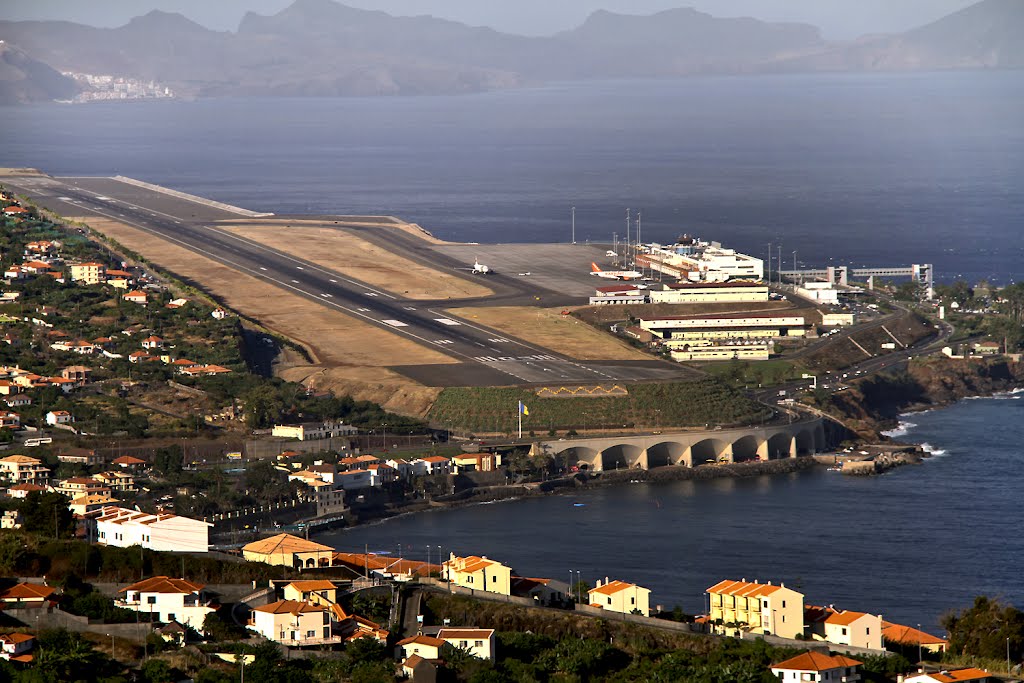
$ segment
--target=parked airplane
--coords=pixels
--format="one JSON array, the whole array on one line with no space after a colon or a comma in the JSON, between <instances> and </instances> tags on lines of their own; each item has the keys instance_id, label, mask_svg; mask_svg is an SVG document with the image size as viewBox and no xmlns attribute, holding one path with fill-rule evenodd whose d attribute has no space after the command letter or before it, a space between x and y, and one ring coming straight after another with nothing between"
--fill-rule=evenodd
<instances>
[{"instance_id":1,"label":"parked airplane","mask_svg":"<svg viewBox=\"0 0 1024 683\"><path fill-rule=\"evenodd\" d=\"M630 280L642 278L642 273L634 270L626 271L603 271L597 264L592 262L592 270L591 274L605 279L622 280Z\"/></svg>"}]
</instances>

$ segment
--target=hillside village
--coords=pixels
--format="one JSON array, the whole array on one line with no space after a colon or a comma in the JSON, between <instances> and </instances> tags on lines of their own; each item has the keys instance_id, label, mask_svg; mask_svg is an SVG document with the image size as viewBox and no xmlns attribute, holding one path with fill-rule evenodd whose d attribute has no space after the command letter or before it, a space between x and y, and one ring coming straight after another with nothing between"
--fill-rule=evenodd
<instances>
[{"instance_id":1,"label":"hillside village","mask_svg":"<svg viewBox=\"0 0 1024 683\"><path fill-rule=\"evenodd\" d=\"M621 577L578 577L572 585L552 578L521 576L498 559L438 550L424 559L346 551L309 540L309 530L452 499L474 489L500 488L527 473L564 476L566 467L551 459L443 449L416 421L386 414L378 408L253 375L245 363L240 322L234 315L80 228L58 223L2 193L3 215L0 249L5 284L0 302L0 440L3 483L0 580L0 671L13 680L197 680L455 680L654 680L653 671L670 671L662 680L826 680L984 681L994 679L984 670L959 664L948 640L876 615L812 603L801 592L781 584L726 580L706 589L706 613L692 616L658 605L647 589ZM728 679L706 677L714 657L728 657L744 674ZM248 459L231 445L258 434L265 457ZM103 438L147 443L131 453L100 445ZM215 435L206 449L181 447L201 434ZM388 428L411 446L389 453ZM372 455L377 437L385 455Z\"/></svg>"}]
</instances>

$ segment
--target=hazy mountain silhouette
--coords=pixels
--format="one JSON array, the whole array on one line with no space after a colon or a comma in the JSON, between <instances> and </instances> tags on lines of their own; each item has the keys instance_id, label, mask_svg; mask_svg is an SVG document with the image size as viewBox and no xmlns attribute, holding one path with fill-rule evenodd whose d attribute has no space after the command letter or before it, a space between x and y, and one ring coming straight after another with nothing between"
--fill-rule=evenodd
<instances>
[{"instance_id":1,"label":"hazy mountain silhouette","mask_svg":"<svg viewBox=\"0 0 1024 683\"><path fill-rule=\"evenodd\" d=\"M1024 26L1024 3L1019 0L986 0L934 23L898 36L867 38L845 46L825 43L816 28L803 24L770 23L748 18L719 19L692 9L670 10L643 17L596 11L577 29L542 38L517 36L427 16L401 17L348 7L331 0L299 0L275 15L246 14L235 33L211 31L177 14L154 11L115 29L100 29L67 22L0 22L0 37L56 69L158 81L181 93L199 96L238 95L345 95L462 93L567 79L658 77L703 73L1013 67L1024 65L1024 47L1015 38Z\"/></svg>"},{"instance_id":2,"label":"hazy mountain silhouette","mask_svg":"<svg viewBox=\"0 0 1024 683\"><path fill-rule=\"evenodd\" d=\"M79 87L73 80L64 76L46 64L34 59L23 50L5 42L0 45L0 103L24 103L65 99L69 99L79 92Z\"/></svg>"}]
</instances>

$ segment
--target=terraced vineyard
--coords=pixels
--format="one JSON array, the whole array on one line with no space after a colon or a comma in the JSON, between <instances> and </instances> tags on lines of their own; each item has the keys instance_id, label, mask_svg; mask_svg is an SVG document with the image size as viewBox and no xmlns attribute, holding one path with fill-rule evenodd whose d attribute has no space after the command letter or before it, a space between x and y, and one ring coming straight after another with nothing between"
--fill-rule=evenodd
<instances>
[{"instance_id":1,"label":"terraced vineyard","mask_svg":"<svg viewBox=\"0 0 1024 683\"><path fill-rule=\"evenodd\" d=\"M769 411L740 392L715 379L703 379L690 382L628 385L629 396L600 398L539 398L532 390L517 388L447 388L441 393L428 414L428 420L436 426L483 434L512 434L517 428L519 400L527 406L529 414L523 417L523 430L542 434L552 430L575 430L579 432L601 429L655 429L740 424L756 422L767 416Z\"/></svg>"}]
</instances>

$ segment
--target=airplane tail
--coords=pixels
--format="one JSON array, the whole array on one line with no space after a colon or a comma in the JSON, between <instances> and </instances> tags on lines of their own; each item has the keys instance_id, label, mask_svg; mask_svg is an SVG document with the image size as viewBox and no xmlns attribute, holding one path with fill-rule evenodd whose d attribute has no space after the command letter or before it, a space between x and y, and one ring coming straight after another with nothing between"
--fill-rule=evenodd
<instances>
[{"instance_id":1,"label":"airplane tail","mask_svg":"<svg viewBox=\"0 0 1024 683\"><path fill-rule=\"evenodd\" d=\"M603 272L595 262L591 263L592 268L592 272L597 273Z\"/></svg>"}]
</instances>

